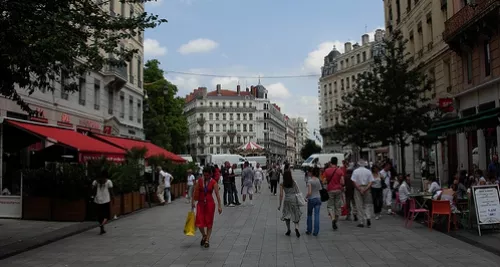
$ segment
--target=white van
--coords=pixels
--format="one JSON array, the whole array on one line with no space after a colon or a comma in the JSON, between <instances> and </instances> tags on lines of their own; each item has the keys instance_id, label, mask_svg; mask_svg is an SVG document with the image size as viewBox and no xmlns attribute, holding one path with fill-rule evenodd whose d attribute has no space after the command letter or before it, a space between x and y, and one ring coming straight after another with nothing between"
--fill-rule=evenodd
<instances>
[{"instance_id":1,"label":"white van","mask_svg":"<svg viewBox=\"0 0 500 267\"><path fill-rule=\"evenodd\" d=\"M330 161L332 157L336 157L338 160L338 165L341 165L342 161L345 159L345 155L342 153L331 153L329 154L314 154L307 158L302 165L302 167L314 167L316 166L320 168L324 167L325 164L330 162Z\"/></svg>"},{"instance_id":2,"label":"white van","mask_svg":"<svg viewBox=\"0 0 500 267\"><path fill-rule=\"evenodd\" d=\"M237 164L237 168L234 171L235 175L237 176L241 176L243 166L244 162L240 162ZM257 162L255 161L248 161L250 166L254 168L256 168Z\"/></svg>"},{"instance_id":3,"label":"white van","mask_svg":"<svg viewBox=\"0 0 500 267\"><path fill-rule=\"evenodd\" d=\"M267 165L267 157L265 156L254 156L250 157L246 157L246 159L249 161L256 161L254 162L259 163L261 168L266 169ZM255 164L254 167L256 166Z\"/></svg>"},{"instance_id":4,"label":"white van","mask_svg":"<svg viewBox=\"0 0 500 267\"><path fill-rule=\"evenodd\" d=\"M240 155L236 154L218 154L216 155L209 155L208 158L208 163L216 164L219 166L223 165L227 160L231 165L236 164L238 164L240 162L244 162L246 159Z\"/></svg>"}]
</instances>

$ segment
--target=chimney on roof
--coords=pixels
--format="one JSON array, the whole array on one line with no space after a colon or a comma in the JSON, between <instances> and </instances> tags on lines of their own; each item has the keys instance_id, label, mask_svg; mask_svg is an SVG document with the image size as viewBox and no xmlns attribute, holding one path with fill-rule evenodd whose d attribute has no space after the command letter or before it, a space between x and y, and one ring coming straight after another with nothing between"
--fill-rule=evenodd
<instances>
[{"instance_id":1,"label":"chimney on roof","mask_svg":"<svg viewBox=\"0 0 500 267\"><path fill-rule=\"evenodd\" d=\"M369 43L369 35L367 34L363 34L362 37L362 44L363 46Z\"/></svg>"},{"instance_id":2,"label":"chimney on roof","mask_svg":"<svg viewBox=\"0 0 500 267\"><path fill-rule=\"evenodd\" d=\"M345 49L344 49L346 53L351 51L352 50L352 46L351 42L346 42L345 45Z\"/></svg>"},{"instance_id":3,"label":"chimney on roof","mask_svg":"<svg viewBox=\"0 0 500 267\"><path fill-rule=\"evenodd\" d=\"M250 91L248 87L247 86L246 91L248 93Z\"/></svg>"},{"instance_id":4,"label":"chimney on roof","mask_svg":"<svg viewBox=\"0 0 500 267\"><path fill-rule=\"evenodd\" d=\"M237 85L237 94L239 97L241 90L240 85Z\"/></svg>"},{"instance_id":5,"label":"chimney on roof","mask_svg":"<svg viewBox=\"0 0 500 267\"><path fill-rule=\"evenodd\" d=\"M219 97L221 94L221 84L217 84L216 87L216 92Z\"/></svg>"}]
</instances>

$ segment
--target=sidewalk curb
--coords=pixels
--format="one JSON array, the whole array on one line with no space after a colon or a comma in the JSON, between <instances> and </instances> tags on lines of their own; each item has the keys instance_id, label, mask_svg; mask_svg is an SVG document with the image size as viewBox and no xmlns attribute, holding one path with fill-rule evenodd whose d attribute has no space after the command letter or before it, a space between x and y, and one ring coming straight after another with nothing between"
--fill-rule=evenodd
<instances>
[{"instance_id":1,"label":"sidewalk curb","mask_svg":"<svg viewBox=\"0 0 500 267\"><path fill-rule=\"evenodd\" d=\"M453 233L449 233L448 235L456 239L469 244L487 251L498 256L500 256L500 249L489 245L484 244L467 237L463 236L459 234Z\"/></svg>"},{"instance_id":2,"label":"sidewalk curb","mask_svg":"<svg viewBox=\"0 0 500 267\"><path fill-rule=\"evenodd\" d=\"M0 246L0 261L5 259L49 244L58 241L90 230L98 227L97 222L89 221L84 221L78 224L69 226L25 240L20 240L20 241L2 246ZM151 207L147 207L119 217L110 221L109 223L125 218L159 206L160 205L154 205L157 203L152 203Z\"/></svg>"}]
</instances>

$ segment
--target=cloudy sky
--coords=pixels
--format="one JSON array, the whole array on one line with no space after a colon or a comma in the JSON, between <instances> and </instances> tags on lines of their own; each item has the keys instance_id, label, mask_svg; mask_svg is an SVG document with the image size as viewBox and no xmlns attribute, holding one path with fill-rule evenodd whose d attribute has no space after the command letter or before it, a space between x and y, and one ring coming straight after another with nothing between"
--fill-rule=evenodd
<instances>
[{"instance_id":1,"label":"cloudy sky","mask_svg":"<svg viewBox=\"0 0 500 267\"><path fill-rule=\"evenodd\" d=\"M310 132L319 128L317 88L320 71L324 57L335 45L342 53L344 41L359 42L362 34L371 33L383 26L383 1L369 0L344 1L336 0L316 0L312 1L296 0L160 0L146 4L146 10L169 20L166 24L145 33L145 59L156 58L162 63L161 67L168 72L166 77L179 87L179 95L184 96L199 86L204 86L213 91L218 83L225 89L235 90L238 83L243 87L257 84L261 75L261 82L269 91L269 97L281 107L283 112L292 117L301 116L308 120ZM183 72L208 75L186 75L175 72ZM309 75L313 77L288 77Z\"/></svg>"}]
</instances>

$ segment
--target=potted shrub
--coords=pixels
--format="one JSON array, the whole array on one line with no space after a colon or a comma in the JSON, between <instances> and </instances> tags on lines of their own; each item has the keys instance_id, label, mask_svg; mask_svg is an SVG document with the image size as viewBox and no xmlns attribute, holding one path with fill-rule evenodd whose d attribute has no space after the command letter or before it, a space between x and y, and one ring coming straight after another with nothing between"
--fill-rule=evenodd
<instances>
[{"instance_id":1,"label":"potted shrub","mask_svg":"<svg viewBox=\"0 0 500 267\"><path fill-rule=\"evenodd\" d=\"M85 166L78 164L58 164L55 172L56 176L54 188L54 196L52 199L52 213L51 219L58 221L81 221L85 220L87 209L87 199L90 194L92 181L87 174Z\"/></svg>"},{"instance_id":2,"label":"potted shrub","mask_svg":"<svg viewBox=\"0 0 500 267\"><path fill-rule=\"evenodd\" d=\"M53 186L55 177L55 173L43 168L40 169L27 169L22 171L23 179L23 189L22 210L23 214L21 218L29 220L51 220L51 196L54 190Z\"/></svg>"}]
</instances>

